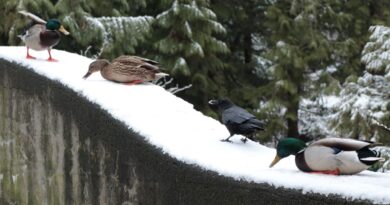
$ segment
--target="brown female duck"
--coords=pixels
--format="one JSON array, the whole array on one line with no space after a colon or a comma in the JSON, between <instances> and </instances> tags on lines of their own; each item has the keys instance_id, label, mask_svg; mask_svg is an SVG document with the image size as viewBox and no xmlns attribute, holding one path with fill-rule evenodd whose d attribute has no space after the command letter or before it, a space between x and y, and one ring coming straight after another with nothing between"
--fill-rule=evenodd
<instances>
[{"instance_id":1,"label":"brown female duck","mask_svg":"<svg viewBox=\"0 0 390 205\"><path fill-rule=\"evenodd\" d=\"M93 62L89 65L88 72L84 75L83 79L88 78L92 73L100 71L102 77L110 81L129 84L131 85L141 83L147 81L157 80L158 79L165 76L169 75L161 72L157 62L152 60L136 56L127 56L123 55L115 59L111 63L105 59L100 59Z\"/></svg>"},{"instance_id":2,"label":"brown female duck","mask_svg":"<svg viewBox=\"0 0 390 205\"><path fill-rule=\"evenodd\" d=\"M46 21L33 14L26 11L19 11L19 13L32 19L33 21L30 27L26 30L25 34L20 36L23 41L27 47L27 54L26 58L31 59L36 59L28 53L30 48L37 51L48 50L49 56L48 61L57 61L51 57L51 48L58 44L60 40L61 36L60 32L66 35L69 35L69 32L64 29L60 22L56 19L51 19L46 22Z\"/></svg>"}]
</instances>

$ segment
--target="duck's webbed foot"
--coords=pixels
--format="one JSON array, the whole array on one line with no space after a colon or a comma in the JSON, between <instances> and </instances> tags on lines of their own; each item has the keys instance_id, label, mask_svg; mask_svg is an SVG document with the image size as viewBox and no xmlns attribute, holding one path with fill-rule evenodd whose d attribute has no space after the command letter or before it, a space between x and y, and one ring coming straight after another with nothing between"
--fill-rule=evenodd
<instances>
[{"instance_id":1,"label":"duck's webbed foot","mask_svg":"<svg viewBox=\"0 0 390 205\"><path fill-rule=\"evenodd\" d=\"M52 62L58 62L58 60L51 57L50 56L47 60L47 61Z\"/></svg>"},{"instance_id":2,"label":"duck's webbed foot","mask_svg":"<svg viewBox=\"0 0 390 205\"><path fill-rule=\"evenodd\" d=\"M27 56L26 54L26 59L36 59L36 57L34 57L28 54Z\"/></svg>"},{"instance_id":3,"label":"duck's webbed foot","mask_svg":"<svg viewBox=\"0 0 390 205\"><path fill-rule=\"evenodd\" d=\"M36 59L36 57L31 56L29 53L29 47L27 47L27 50L26 59Z\"/></svg>"},{"instance_id":4,"label":"duck's webbed foot","mask_svg":"<svg viewBox=\"0 0 390 205\"><path fill-rule=\"evenodd\" d=\"M246 143L248 140L248 138L244 137L240 139L242 140L241 141L244 143Z\"/></svg>"},{"instance_id":5,"label":"duck's webbed foot","mask_svg":"<svg viewBox=\"0 0 390 205\"><path fill-rule=\"evenodd\" d=\"M49 62L57 62L59 61L53 58L52 57L51 53L51 49L48 49L49 58L46 60Z\"/></svg>"},{"instance_id":6,"label":"duck's webbed foot","mask_svg":"<svg viewBox=\"0 0 390 205\"><path fill-rule=\"evenodd\" d=\"M135 80L133 81L132 81L128 83L123 83L126 85L134 85L139 84L145 82L142 80Z\"/></svg>"}]
</instances>

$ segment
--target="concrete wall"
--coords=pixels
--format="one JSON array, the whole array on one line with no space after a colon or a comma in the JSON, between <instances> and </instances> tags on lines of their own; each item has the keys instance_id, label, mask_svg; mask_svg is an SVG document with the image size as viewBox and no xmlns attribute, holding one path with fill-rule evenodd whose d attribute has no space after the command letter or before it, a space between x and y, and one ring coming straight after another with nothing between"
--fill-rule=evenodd
<instances>
[{"instance_id":1,"label":"concrete wall","mask_svg":"<svg viewBox=\"0 0 390 205\"><path fill-rule=\"evenodd\" d=\"M80 204L144 204L164 204L168 205L183 204L344 204L352 203L363 204L364 202L351 202L336 196L325 196L313 194L302 195L299 190L275 188L265 184L256 184L232 180L210 171L203 170L193 165L184 164L164 154L157 148L144 141L143 137L129 129L95 104L89 102L71 90L55 82L38 75L18 65L0 59L0 204L29 204L33 205Z\"/></svg>"}]
</instances>

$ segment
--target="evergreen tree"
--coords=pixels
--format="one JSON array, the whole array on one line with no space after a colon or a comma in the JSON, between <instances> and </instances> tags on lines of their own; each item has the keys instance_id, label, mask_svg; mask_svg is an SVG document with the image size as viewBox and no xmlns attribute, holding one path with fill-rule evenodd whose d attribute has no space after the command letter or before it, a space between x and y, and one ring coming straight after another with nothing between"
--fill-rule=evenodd
<instances>
[{"instance_id":1,"label":"evergreen tree","mask_svg":"<svg viewBox=\"0 0 390 205\"><path fill-rule=\"evenodd\" d=\"M209 8L208 1L204 0L174 0L170 1L163 1L161 5L164 11L157 15L153 30L154 38L155 59L161 62L164 66L180 84L190 84L197 85L183 92L184 97L201 109L208 109L207 103L210 98L217 95L220 89L219 85L223 80L223 70L225 63L219 59L220 54L228 53L228 48L224 42L218 40L217 35L224 34L226 29L218 22L215 13Z\"/></svg>"},{"instance_id":2,"label":"evergreen tree","mask_svg":"<svg viewBox=\"0 0 390 205\"><path fill-rule=\"evenodd\" d=\"M296 0L292 1L276 1L273 5L269 6L267 12L268 24L272 32L269 39L273 46L268 55L269 58L274 64L269 70L272 81L265 87L273 102L287 109L284 114L287 124L287 135L291 137L299 137L298 126L298 110L300 106L300 100L307 92L307 85L311 84L310 74L328 67L332 62L333 49L342 42L337 37L340 29L335 22L342 22L349 17L345 14L336 12L335 9L340 8L342 1L321 1Z\"/></svg>"},{"instance_id":3,"label":"evergreen tree","mask_svg":"<svg viewBox=\"0 0 390 205\"><path fill-rule=\"evenodd\" d=\"M62 15L64 24L69 27L71 34L71 38L65 39L62 45L68 50L79 48L78 52L81 51L88 56L98 56L106 58L112 58L124 54L135 54L135 47L142 43L150 32L150 26L153 21L153 17L149 16L144 16L132 17L127 15L135 14L136 10L145 6L145 1L140 0L126 1L105 1L103 2L95 0L88 1L80 0L61 0L57 3L56 7Z\"/></svg>"},{"instance_id":4,"label":"evergreen tree","mask_svg":"<svg viewBox=\"0 0 390 205\"><path fill-rule=\"evenodd\" d=\"M260 56L267 48L267 43L265 37L268 30L265 24L265 12L269 2L265 0L249 0L245 1L233 0L211 0L212 8L218 16L222 25L226 28L227 32L223 39L227 44L232 54L225 56L224 60L228 65L224 72L227 80L223 86L230 92L221 94L228 95L236 103L249 108L255 109L259 109L259 101L263 99L258 94L257 87L267 82L267 77L265 74L266 60Z\"/></svg>"},{"instance_id":5,"label":"evergreen tree","mask_svg":"<svg viewBox=\"0 0 390 205\"><path fill-rule=\"evenodd\" d=\"M309 133L313 136L345 136L366 138L370 137L377 126L371 126L369 122L373 121L371 114L375 111L356 113L356 109L364 109L361 107L354 105L355 101L363 102L361 96L354 96L354 90L360 90L362 93L362 86L367 86L368 91L371 86L363 84L368 80L379 82L377 77L370 76L369 72L365 74L365 67L361 60L361 54L370 34L368 27L374 23L382 24L388 22L390 5L388 1L347 1L339 8L334 9L347 15L343 22L334 22L335 25L339 25L341 29L336 37L345 43L336 44L334 51L331 57L333 62L325 71L319 71L314 74L316 82L313 86L313 80L309 80L311 87L317 87L320 89L309 90L310 95L304 97L304 103L300 105L299 115L300 129L302 133ZM364 76L367 80L359 80L357 76ZM342 98L338 98L340 91L342 94ZM344 83L347 78L348 82ZM343 110L339 109L343 106ZM374 101L369 102L374 104ZM373 107L373 104L368 105ZM327 71L330 71L327 75Z\"/></svg>"},{"instance_id":6,"label":"evergreen tree","mask_svg":"<svg viewBox=\"0 0 390 205\"><path fill-rule=\"evenodd\" d=\"M92 44L94 46L92 54L98 52L100 57L110 58L114 58L120 55L127 54L136 54L136 47L140 45L144 41L151 30L151 24L155 18L148 16L142 16L138 17L86 17L85 21L88 25L82 33L78 33L77 39L81 45L87 46Z\"/></svg>"},{"instance_id":7,"label":"evergreen tree","mask_svg":"<svg viewBox=\"0 0 390 205\"><path fill-rule=\"evenodd\" d=\"M347 19L341 22L333 22L343 28L342 30L338 35L338 39L344 39L345 44L340 44L340 46L336 47L335 52L332 58L333 58L337 65L337 71L332 75L342 83L351 75L357 76L361 76L364 71L364 65L361 61L361 53L370 35L369 28L371 25L380 24L387 24L390 20L390 1L380 0L356 0L352 1L345 1L338 10L348 15Z\"/></svg>"},{"instance_id":8,"label":"evergreen tree","mask_svg":"<svg viewBox=\"0 0 390 205\"><path fill-rule=\"evenodd\" d=\"M274 3L273 1L263 0L250 0L246 1L232 0L213 0L212 7L219 17L221 22L227 29L227 35L224 39L232 53L224 59L228 64L224 73L226 77L223 87L227 89L228 93L222 93L223 95L228 96L236 103L250 110L261 119L277 119L282 118L283 108L277 105L268 102L268 96L263 94L269 91L265 86L270 80L267 70L271 62L263 57L268 50L270 45L268 39L271 30L266 23L266 12L268 7ZM283 122L276 120L269 120L265 131L257 133L257 137L261 142L265 142L269 141L270 137L282 134L278 131L283 130Z\"/></svg>"},{"instance_id":9,"label":"evergreen tree","mask_svg":"<svg viewBox=\"0 0 390 205\"><path fill-rule=\"evenodd\" d=\"M385 143L390 144L390 139L387 138L389 130L378 124L389 125L390 123L390 38L390 28L383 26L374 26L370 28L372 33L370 40L365 46L363 51L362 62L366 65L366 69L364 75L358 78L350 78L345 84L340 94L341 101L339 106L341 109L334 114L333 126L344 136L369 140L373 140Z\"/></svg>"},{"instance_id":10,"label":"evergreen tree","mask_svg":"<svg viewBox=\"0 0 390 205\"><path fill-rule=\"evenodd\" d=\"M0 0L0 17L2 24L2 26L0 26L0 44L3 45L8 45L10 44L9 40L9 36L13 33L15 33L15 24L17 23L16 19L19 17L17 13L18 7L18 1Z\"/></svg>"}]
</instances>

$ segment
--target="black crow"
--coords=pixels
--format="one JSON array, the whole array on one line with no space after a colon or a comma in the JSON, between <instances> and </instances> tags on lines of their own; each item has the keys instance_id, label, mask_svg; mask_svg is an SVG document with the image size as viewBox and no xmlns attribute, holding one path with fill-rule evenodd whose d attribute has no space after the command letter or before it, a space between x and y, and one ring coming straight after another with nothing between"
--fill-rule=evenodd
<instances>
[{"instance_id":1,"label":"black crow","mask_svg":"<svg viewBox=\"0 0 390 205\"><path fill-rule=\"evenodd\" d=\"M249 113L249 112L242 108L237 106L229 100L225 99L218 100L210 100L209 105L214 108L217 108L221 116L222 122L227 128L231 135L227 138L220 141L230 142L230 138L235 134L240 134L246 137L241 139L245 144L248 138L253 140L254 135L256 131L260 130L264 130L264 123L259 120L253 115Z\"/></svg>"}]
</instances>

